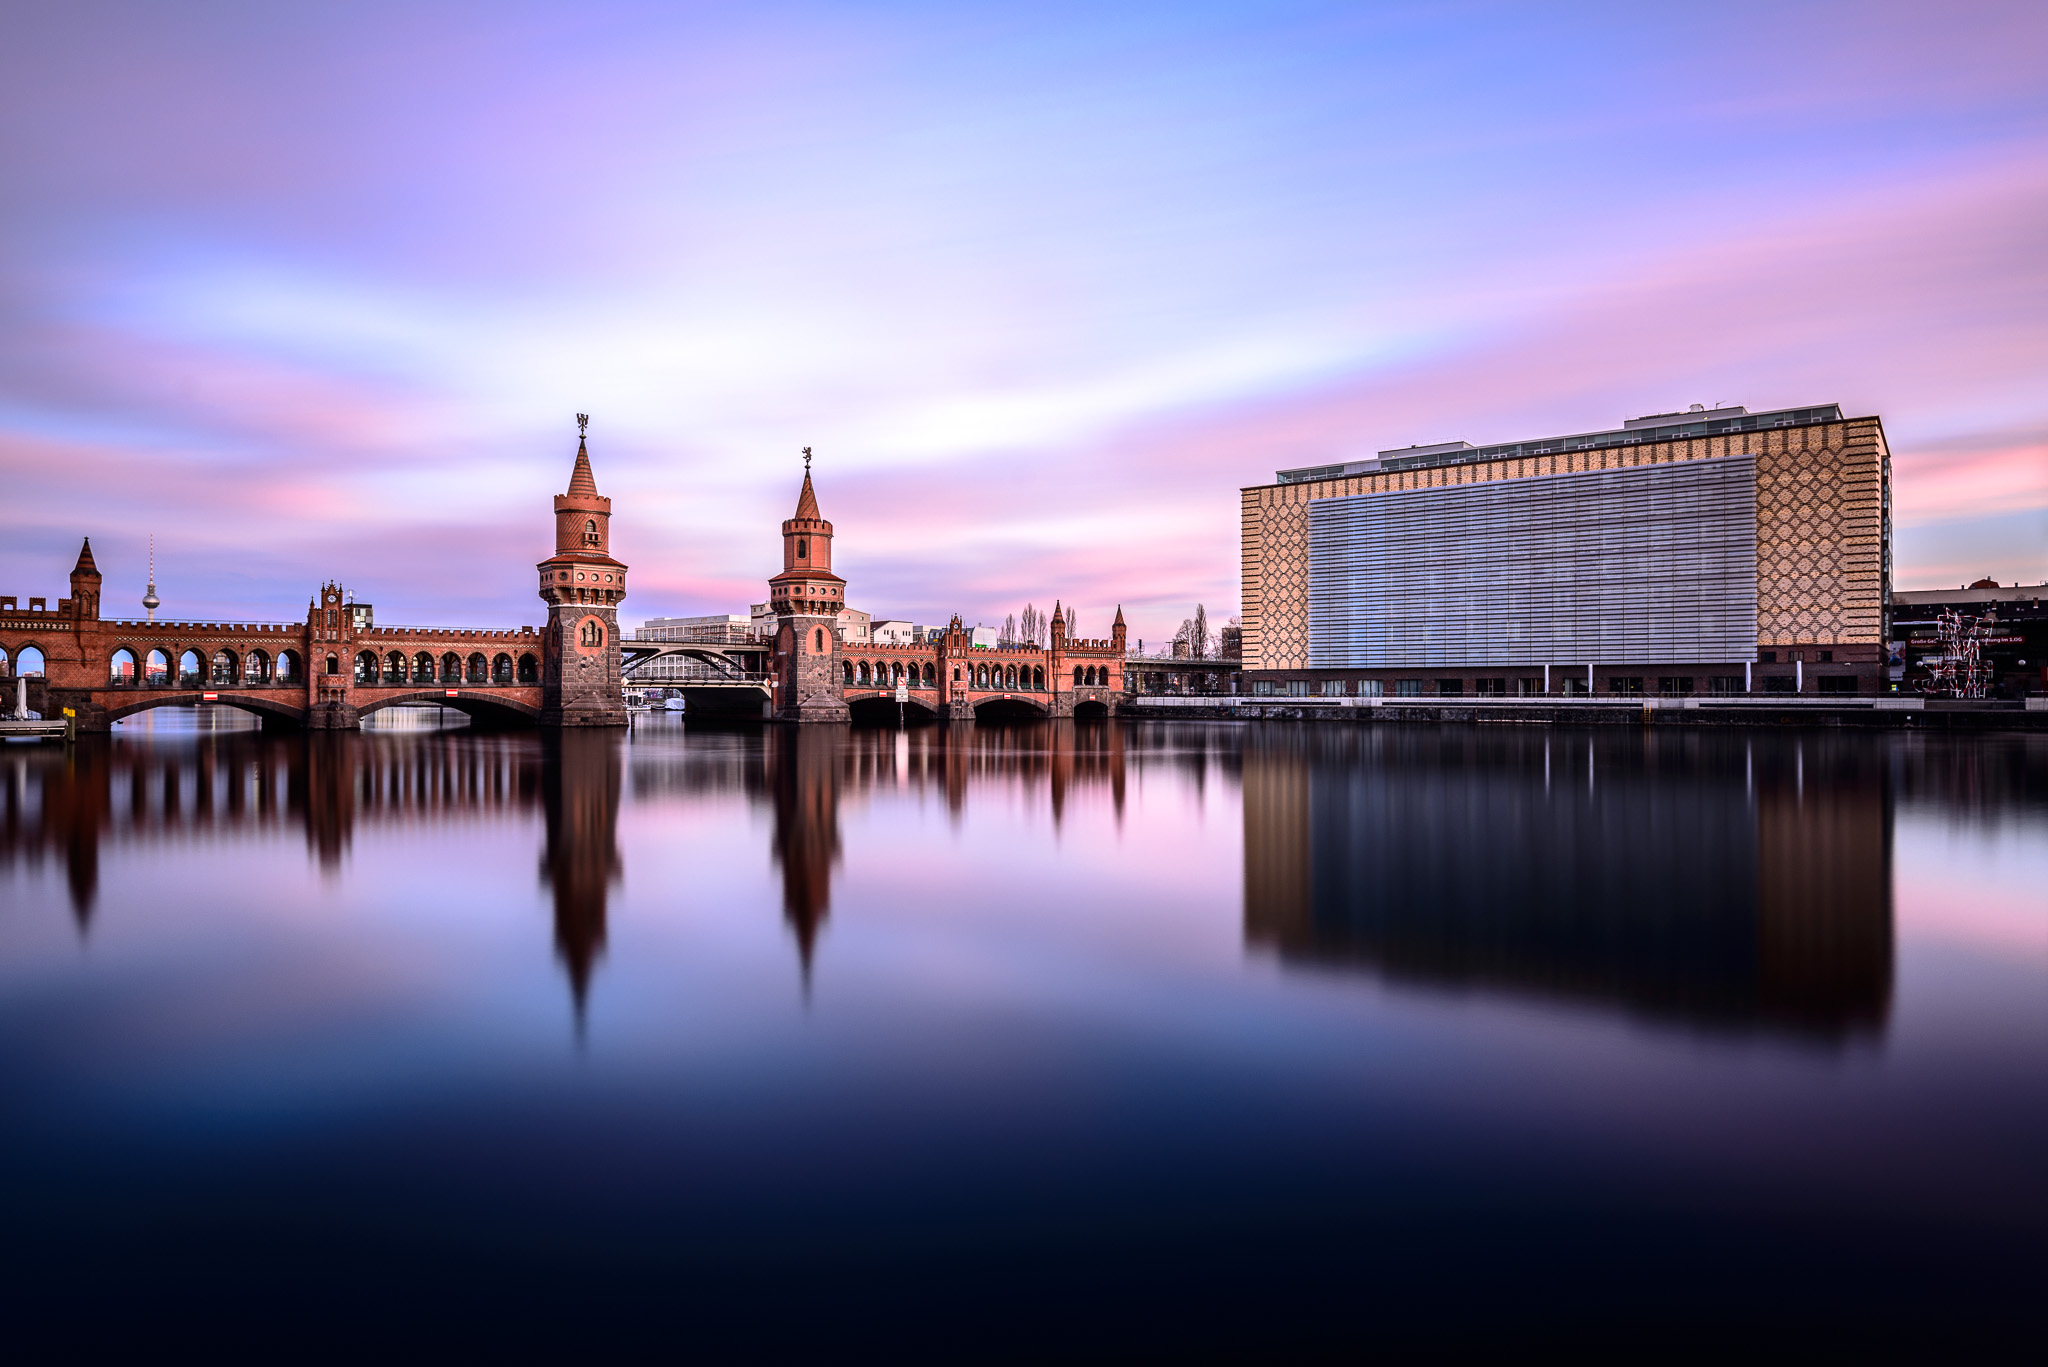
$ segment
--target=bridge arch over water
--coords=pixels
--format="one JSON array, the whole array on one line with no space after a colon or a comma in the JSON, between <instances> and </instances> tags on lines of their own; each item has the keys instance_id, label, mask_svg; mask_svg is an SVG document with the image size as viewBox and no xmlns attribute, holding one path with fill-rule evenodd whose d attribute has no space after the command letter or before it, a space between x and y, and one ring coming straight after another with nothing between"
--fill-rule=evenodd
<instances>
[{"instance_id":1,"label":"bridge arch over water","mask_svg":"<svg viewBox=\"0 0 2048 1367\"><path fill-rule=\"evenodd\" d=\"M847 700L851 720L855 722L885 722L893 724L899 719L899 707L893 693L854 697ZM925 722L936 718L939 714L931 699L913 696L901 705L901 716L908 721Z\"/></svg>"},{"instance_id":2,"label":"bridge arch over water","mask_svg":"<svg viewBox=\"0 0 2048 1367\"><path fill-rule=\"evenodd\" d=\"M185 690L135 690L133 694L105 708L104 721L108 726L141 713L169 706L200 708L218 706L232 707L259 717L267 726L303 726L308 709L291 701L288 694L221 693L209 700L197 692Z\"/></svg>"},{"instance_id":3,"label":"bridge arch over water","mask_svg":"<svg viewBox=\"0 0 2048 1367\"><path fill-rule=\"evenodd\" d=\"M1047 704L1024 697L995 697L974 702L974 715L977 720L999 721L1044 719L1052 715L1052 710Z\"/></svg>"}]
</instances>

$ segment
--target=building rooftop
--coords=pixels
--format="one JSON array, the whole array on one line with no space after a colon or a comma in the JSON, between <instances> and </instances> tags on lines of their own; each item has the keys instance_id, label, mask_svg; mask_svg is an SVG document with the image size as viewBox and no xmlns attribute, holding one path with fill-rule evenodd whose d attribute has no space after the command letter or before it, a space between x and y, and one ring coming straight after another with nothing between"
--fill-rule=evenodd
<instances>
[{"instance_id":1,"label":"building rooftop","mask_svg":"<svg viewBox=\"0 0 2048 1367\"><path fill-rule=\"evenodd\" d=\"M1624 421L1623 428L1476 447L1461 441L1383 450L1373 459L1276 471L1276 482L1284 484L1484 460L1515 459L1563 452L1841 421L1840 405L1827 405L1752 413L1739 406L1706 409L1697 405L1690 411L1649 415Z\"/></svg>"}]
</instances>

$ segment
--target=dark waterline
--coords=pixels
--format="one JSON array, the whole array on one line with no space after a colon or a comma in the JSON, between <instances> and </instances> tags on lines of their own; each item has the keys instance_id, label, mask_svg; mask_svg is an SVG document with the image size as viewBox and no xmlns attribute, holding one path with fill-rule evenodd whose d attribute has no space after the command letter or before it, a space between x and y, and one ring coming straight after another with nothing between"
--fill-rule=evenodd
<instances>
[{"instance_id":1,"label":"dark waterline","mask_svg":"<svg viewBox=\"0 0 2048 1367\"><path fill-rule=\"evenodd\" d=\"M625 736L418 730L286 737L167 721L76 747L0 747L0 1188L16 1341L137 1346L189 1336L256 1349L649 1347L767 1355L863 1347L929 1355L1222 1351L1248 1355L1580 1343L1626 1352L1995 1343L2037 1331L2048 1196L2048 744L2029 738L1136 724L708 731L656 714Z\"/></svg>"}]
</instances>

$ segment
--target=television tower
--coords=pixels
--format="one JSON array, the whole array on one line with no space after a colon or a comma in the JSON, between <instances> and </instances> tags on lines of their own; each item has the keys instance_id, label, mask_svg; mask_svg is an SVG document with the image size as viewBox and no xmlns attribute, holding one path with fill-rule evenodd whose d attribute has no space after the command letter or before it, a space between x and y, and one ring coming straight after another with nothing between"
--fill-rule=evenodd
<instances>
[{"instance_id":1,"label":"television tower","mask_svg":"<svg viewBox=\"0 0 2048 1367\"><path fill-rule=\"evenodd\" d=\"M154 580L153 532L149 540L149 566L146 592L141 601L148 614L148 621L154 623L154 613L161 603Z\"/></svg>"}]
</instances>

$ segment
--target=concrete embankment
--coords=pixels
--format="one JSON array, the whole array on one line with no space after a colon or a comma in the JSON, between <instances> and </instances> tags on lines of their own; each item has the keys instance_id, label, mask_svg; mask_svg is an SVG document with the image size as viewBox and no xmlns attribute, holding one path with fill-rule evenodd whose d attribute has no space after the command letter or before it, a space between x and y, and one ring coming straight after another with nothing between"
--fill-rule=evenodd
<instances>
[{"instance_id":1,"label":"concrete embankment","mask_svg":"<svg viewBox=\"0 0 2048 1367\"><path fill-rule=\"evenodd\" d=\"M1586 700L1442 700L1146 697L1126 702L1118 714L1131 719L1192 720L1283 720L1338 724L1458 723L1576 727L1639 726L1829 727L1954 732L2048 731L2048 707L2014 702L1972 702L1885 698L1846 702L1685 699Z\"/></svg>"}]
</instances>

